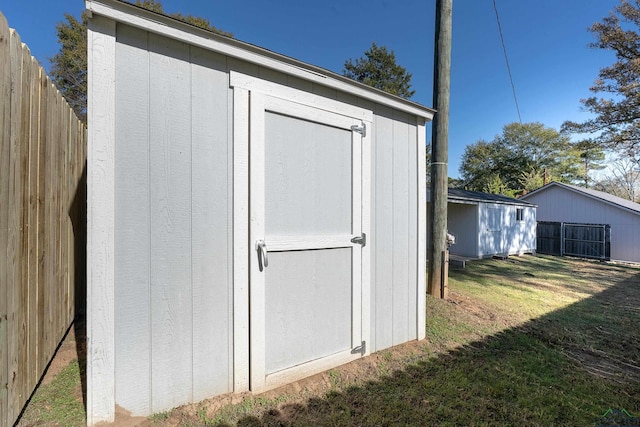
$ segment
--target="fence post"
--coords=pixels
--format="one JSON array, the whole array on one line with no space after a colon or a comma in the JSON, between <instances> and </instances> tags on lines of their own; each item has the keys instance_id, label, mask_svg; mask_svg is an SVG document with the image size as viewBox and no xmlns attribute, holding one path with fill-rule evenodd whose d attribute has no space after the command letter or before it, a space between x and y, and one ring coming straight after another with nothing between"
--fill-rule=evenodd
<instances>
[{"instance_id":1,"label":"fence post","mask_svg":"<svg viewBox=\"0 0 640 427\"><path fill-rule=\"evenodd\" d=\"M565 228L565 224L566 223L562 222L560 224L560 256L564 256L565 248L565 238L564 234Z\"/></svg>"}]
</instances>

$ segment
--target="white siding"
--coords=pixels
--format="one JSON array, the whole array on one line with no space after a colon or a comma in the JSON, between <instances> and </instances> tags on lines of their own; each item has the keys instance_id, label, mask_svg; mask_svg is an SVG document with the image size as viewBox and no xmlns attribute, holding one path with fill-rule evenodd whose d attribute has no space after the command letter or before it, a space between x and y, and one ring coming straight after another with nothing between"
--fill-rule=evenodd
<instances>
[{"instance_id":1,"label":"white siding","mask_svg":"<svg viewBox=\"0 0 640 427\"><path fill-rule=\"evenodd\" d=\"M454 235L456 239L456 243L450 247L450 253L468 257L478 257L478 224L479 220L478 215L478 204L470 204L448 203L448 232Z\"/></svg>"},{"instance_id":2,"label":"white siding","mask_svg":"<svg viewBox=\"0 0 640 427\"><path fill-rule=\"evenodd\" d=\"M232 390L231 352L230 219L228 117L228 81L225 58L209 52L122 25L118 25L116 52L116 76L118 83L116 93L116 176L115 291L116 403L136 415L144 415Z\"/></svg>"},{"instance_id":3,"label":"white siding","mask_svg":"<svg viewBox=\"0 0 640 427\"><path fill-rule=\"evenodd\" d=\"M512 255L535 251L535 232L536 228L535 215L535 208L531 207L486 202L479 204L478 257L483 258L499 255ZM525 209L523 221L516 221L516 211L519 208Z\"/></svg>"},{"instance_id":4,"label":"white siding","mask_svg":"<svg viewBox=\"0 0 640 427\"><path fill-rule=\"evenodd\" d=\"M529 206L511 206L508 223L509 225L506 231L507 237L507 243L506 247L509 255L528 253L535 252L536 248L536 208ZM516 213L517 209L522 209L522 220L517 220Z\"/></svg>"},{"instance_id":5,"label":"white siding","mask_svg":"<svg viewBox=\"0 0 640 427\"><path fill-rule=\"evenodd\" d=\"M378 106L374 110L373 150L372 167L373 179L372 210L372 235L370 239L372 247L372 351L384 349L417 338L417 298L425 298L417 295L417 276L418 180L425 176L417 171L416 157L418 150L417 128L415 118L400 114L384 107Z\"/></svg>"},{"instance_id":6,"label":"white siding","mask_svg":"<svg viewBox=\"0 0 640 427\"><path fill-rule=\"evenodd\" d=\"M459 203L449 202L448 207L448 229L456 238L456 244L450 247L450 253L473 258L484 258L496 255L514 255L535 252L536 246L536 207L526 205L511 205L487 202L478 202L477 204ZM523 209L523 221L516 220L516 209Z\"/></svg>"},{"instance_id":7,"label":"white siding","mask_svg":"<svg viewBox=\"0 0 640 427\"><path fill-rule=\"evenodd\" d=\"M128 66L116 68L116 80L120 82L116 89L117 108L116 113L116 140L118 144L116 151L116 213L115 292L116 368L115 377L117 401L134 414L142 414L151 412L150 391L151 387L150 362L151 355L150 274L150 238L151 232L150 211L149 154L149 125L147 121L149 116L149 56L147 52L147 33L128 27L119 27L116 57L119 62Z\"/></svg>"},{"instance_id":8,"label":"white siding","mask_svg":"<svg viewBox=\"0 0 640 427\"><path fill-rule=\"evenodd\" d=\"M557 186L551 186L544 190L527 197L527 201L538 205L537 214L537 221L571 222L580 223L607 224L611 225L611 259L616 260L634 262L640 262L640 216L624 209L579 193Z\"/></svg>"}]
</instances>

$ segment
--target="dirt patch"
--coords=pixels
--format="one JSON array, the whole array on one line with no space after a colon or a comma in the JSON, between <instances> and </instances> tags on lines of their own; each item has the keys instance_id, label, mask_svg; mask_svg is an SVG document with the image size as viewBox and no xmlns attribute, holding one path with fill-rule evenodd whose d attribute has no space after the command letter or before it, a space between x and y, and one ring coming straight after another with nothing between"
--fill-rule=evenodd
<instances>
[{"instance_id":1,"label":"dirt patch","mask_svg":"<svg viewBox=\"0 0 640 427\"><path fill-rule=\"evenodd\" d=\"M42 385L47 385L65 368L72 362L78 359L77 345L75 327L72 325L59 347L47 369L42 380Z\"/></svg>"}]
</instances>

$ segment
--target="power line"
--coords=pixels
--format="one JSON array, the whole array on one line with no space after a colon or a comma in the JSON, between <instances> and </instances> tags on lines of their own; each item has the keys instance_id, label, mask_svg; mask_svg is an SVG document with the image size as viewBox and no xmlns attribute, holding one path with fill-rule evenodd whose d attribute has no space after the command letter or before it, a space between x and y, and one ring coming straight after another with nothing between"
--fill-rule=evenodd
<instances>
[{"instance_id":1,"label":"power line","mask_svg":"<svg viewBox=\"0 0 640 427\"><path fill-rule=\"evenodd\" d=\"M493 0L493 4L496 16L497 23L506 63L509 78L512 89L514 99L520 124L522 124L522 120L521 117L514 84L510 68L506 47L504 41L503 33L496 4L496 0Z\"/></svg>"}]
</instances>

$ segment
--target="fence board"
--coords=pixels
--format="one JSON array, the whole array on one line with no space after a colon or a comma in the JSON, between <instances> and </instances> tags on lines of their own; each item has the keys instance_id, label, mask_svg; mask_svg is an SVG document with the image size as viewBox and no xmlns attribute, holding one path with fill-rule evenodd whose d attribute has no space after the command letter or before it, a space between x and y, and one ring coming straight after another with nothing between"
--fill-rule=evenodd
<instances>
[{"instance_id":1,"label":"fence board","mask_svg":"<svg viewBox=\"0 0 640 427\"><path fill-rule=\"evenodd\" d=\"M28 259L27 263L28 279L27 277L29 299L28 304L28 320L29 324L27 345L29 357L28 366L28 383L33 385L37 384L38 376L37 351L37 316L38 250L38 205L39 201L38 190L39 135L40 101L40 68L35 58L31 57L30 66L31 70L30 93L29 105L31 118L29 140L29 178L28 189L29 193L28 208Z\"/></svg>"},{"instance_id":2,"label":"fence board","mask_svg":"<svg viewBox=\"0 0 640 427\"><path fill-rule=\"evenodd\" d=\"M8 210L2 207L7 206L9 199L8 191L9 187L8 181L9 177L10 129L9 125L10 103L4 102L10 98L10 37L8 25L4 16L0 13L0 425L8 425L8 341L7 332L8 320L7 311L8 307L7 300L8 293L7 274L7 254L4 249L8 247Z\"/></svg>"},{"instance_id":3,"label":"fence board","mask_svg":"<svg viewBox=\"0 0 640 427\"><path fill-rule=\"evenodd\" d=\"M8 413L9 419L16 418L19 403L22 398L21 388L20 355L21 341L20 337L22 308L20 304L20 283L19 279L20 265L19 253L21 202L19 198L21 194L20 181L20 136L22 88L21 78L22 54L22 44L18 34L11 30L10 52L11 56L11 87L10 96L12 101L10 111L9 183L9 200L6 207L8 211L7 266L7 279L8 291L7 295L8 313L7 335L8 341Z\"/></svg>"},{"instance_id":4,"label":"fence board","mask_svg":"<svg viewBox=\"0 0 640 427\"><path fill-rule=\"evenodd\" d=\"M31 356L28 351L29 300L28 271L29 195L29 165L30 131L32 118L30 112L32 70L31 63L31 53L26 45L22 45L23 51L21 69L22 79L21 114L22 120L19 137L20 141L19 147L20 151L20 174L18 178L20 182L20 202L21 207L20 224L19 258L20 262L19 281L20 285L20 343L19 352L20 376L23 380L20 385L21 396L28 397L35 384L31 382L29 368Z\"/></svg>"},{"instance_id":5,"label":"fence board","mask_svg":"<svg viewBox=\"0 0 640 427\"><path fill-rule=\"evenodd\" d=\"M0 372L0 427L13 425L38 382L75 315L76 295L82 295L84 267L78 264L84 261L84 238L80 234L85 232L83 209L85 191L83 178L86 150L86 130L15 32L9 28L4 16L0 15L0 251Z\"/></svg>"},{"instance_id":6,"label":"fence board","mask_svg":"<svg viewBox=\"0 0 640 427\"><path fill-rule=\"evenodd\" d=\"M45 340L47 321L45 317L45 285L46 281L45 272L45 256L46 250L45 246L46 224L46 207L45 184L46 180L45 167L47 160L49 137L47 130L49 126L49 116L47 112L48 105L47 101L49 93L47 89L47 80L44 72L40 72L39 76L40 98L40 118L38 166L37 211L38 220L37 253L37 283L36 287L37 291L36 324L37 338L36 365L38 371L42 370L46 364L43 348L45 344Z\"/></svg>"}]
</instances>

